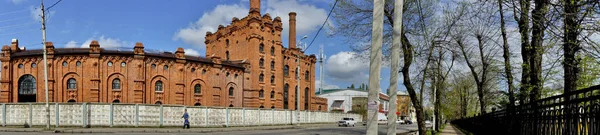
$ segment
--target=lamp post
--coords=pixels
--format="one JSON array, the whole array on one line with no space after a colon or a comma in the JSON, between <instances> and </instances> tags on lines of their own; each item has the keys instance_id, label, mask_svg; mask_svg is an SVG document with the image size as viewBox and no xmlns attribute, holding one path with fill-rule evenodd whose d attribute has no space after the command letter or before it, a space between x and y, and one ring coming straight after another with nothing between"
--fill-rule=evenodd
<instances>
[{"instance_id":1,"label":"lamp post","mask_svg":"<svg viewBox=\"0 0 600 135\"><path fill-rule=\"evenodd\" d=\"M299 112L300 106L300 84L301 84L300 80L300 76L299 72L301 71L300 68L300 52L304 49L301 44L302 43L301 41L307 38L306 34L303 38L298 41L298 50L299 50L296 55L297 55L297 60L296 77L297 82L296 93L296 97L297 97L296 101L296 105L297 121L297 126L301 125L300 124L300 110ZM307 98L306 96L305 98Z\"/></svg>"}]
</instances>

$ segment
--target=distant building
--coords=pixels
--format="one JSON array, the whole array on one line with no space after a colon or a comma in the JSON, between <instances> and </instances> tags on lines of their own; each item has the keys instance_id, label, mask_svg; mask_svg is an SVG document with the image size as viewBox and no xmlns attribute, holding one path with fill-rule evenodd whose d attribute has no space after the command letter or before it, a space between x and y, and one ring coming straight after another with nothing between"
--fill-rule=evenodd
<instances>
[{"instance_id":1,"label":"distant building","mask_svg":"<svg viewBox=\"0 0 600 135\"><path fill-rule=\"evenodd\" d=\"M328 111L338 111L345 112L352 111L352 108L356 106L362 107L366 107L366 99L368 96L368 91L356 89L328 89L323 91L321 94L317 94L318 97L324 98L328 99L327 104ZM380 103L379 108L379 112L384 113L388 113L389 103L389 96L383 93L379 93ZM364 103L359 101L356 102L352 99L364 100Z\"/></svg>"},{"instance_id":2,"label":"distant building","mask_svg":"<svg viewBox=\"0 0 600 135\"><path fill-rule=\"evenodd\" d=\"M408 94L404 92L398 91L397 94L397 110L398 118L402 120L408 120L415 121L416 119L416 115L414 107L412 103Z\"/></svg>"}]
</instances>

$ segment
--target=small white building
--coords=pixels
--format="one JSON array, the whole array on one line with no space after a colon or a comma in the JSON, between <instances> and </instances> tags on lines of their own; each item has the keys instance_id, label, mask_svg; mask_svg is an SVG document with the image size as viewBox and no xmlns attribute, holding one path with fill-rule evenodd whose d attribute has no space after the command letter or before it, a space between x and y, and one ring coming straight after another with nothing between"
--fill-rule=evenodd
<instances>
[{"instance_id":1,"label":"small white building","mask_svg":"<svg viewBox=\"0 0 600 135\"><path fill-rule=\"evenodd\" d=\"M319 97L326 98L328 99L327 105L328 103L328 111L337 110L343 110L345 113L352 110L352 98L355 97L368 97L368 91L359 89L326 89L328 90L323 90L323 92L319 94L319 93L315 94ZM388 95L385 94L380 92L379 94L380 102L382 110L379 111L387 112L389 107L389 99Z\"/></svg>"}]
</instances>

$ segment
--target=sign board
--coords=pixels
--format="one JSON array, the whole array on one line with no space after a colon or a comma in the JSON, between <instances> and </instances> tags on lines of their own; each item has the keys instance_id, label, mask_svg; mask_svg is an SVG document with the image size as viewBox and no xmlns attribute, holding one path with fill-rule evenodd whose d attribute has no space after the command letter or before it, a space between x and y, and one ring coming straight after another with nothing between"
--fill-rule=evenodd
<instances>
[{"instance_id":1,"label":"sign board","mask_svg":"<svg viewBox=\"0 0 600 135\"><path fill-rule=\"evenodd\" d=\"M379 109L378 106L378 105L377 101L372 101L374 102L368 102L368 110L375 110L375 111Z\"/></svg>"}]
</instances>

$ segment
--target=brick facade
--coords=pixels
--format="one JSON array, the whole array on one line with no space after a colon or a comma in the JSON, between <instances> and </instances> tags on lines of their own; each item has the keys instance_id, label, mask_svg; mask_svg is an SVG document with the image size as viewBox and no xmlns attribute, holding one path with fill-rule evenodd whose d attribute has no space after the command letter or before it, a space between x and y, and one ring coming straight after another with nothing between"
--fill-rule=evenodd
<instances>
[{"instance_id":1,"label":"brick facade","mask_svg":"<svg viewBox=\"0 0 600 135\"><path fill-rule=\"evenodd\" d=\"M283 46L281 34L282 26L280 17L271 20L270 14L260 15L260 0L251 0L249 15L241 19L233 17L231 25L225 27L221 25L215 33L207 32L206 37L206 58L185 55L183 48L178 48L175 53L163 52L150 52L144 49L143 43L137 43L132 50L104 49L95 41L91 42L88 48L55 48L51 42L46 43L48 66L48 89L50 102L103 102L194 105L211 106L222 106L289 109L294 110L296 106L296 95L295 87L300 84L300 110L327 110L327 99L315 97L315 55L305 55L303 51L295 47L295 12L290 13L290 36L289 49ZM6 45L2 47L2 54L0 58L2 69L0 83L0 102L45 102L44 76L43 65L42 50L28 50L20 48L16 39L10 46ZM300 55L300 83L296 80L297 55ZM286 94L284 86L289 86Z\"/></svg>"},{"instance_id":2,"label":"brick facade","mask_svg":"<svg viewBox=\"0 0 600 135\"><path fill-rule=\"evenodd\" d=\"M305 55L303 51L295 46L296 42L296 12L289 13L290 18L289 23L290 28L288 48L283 46L281 33L283 29L280 16L273 19L268 13L261 16L260 9L260 0L250 0L250 8L249 15L240 19L233 17L231 25L225 26L220 25L215 33L207 32L205 41L206 47L206 57L217 56L225 59L234 60L243 60L250 64L250 74L245 79L250 81L244 88L244 94L255 95L264 94L264 99L258 96L254 96L245 100L244 105L252 107L257 107L261 106L288 109L296 109L296 96L300 96L300 110L327 110L327 100L319 97L315 97L315 67L316 59L315 55ZM300 73L299 71L300 83L296 78L297 56L300 55ZM297 83L301 85L299 95L296 94ZM286 85L288 86L286 95ZM274 98L270 98L273 94ZM287 103L285 100L287 95Z\"/></svg>"}]
</instances>

